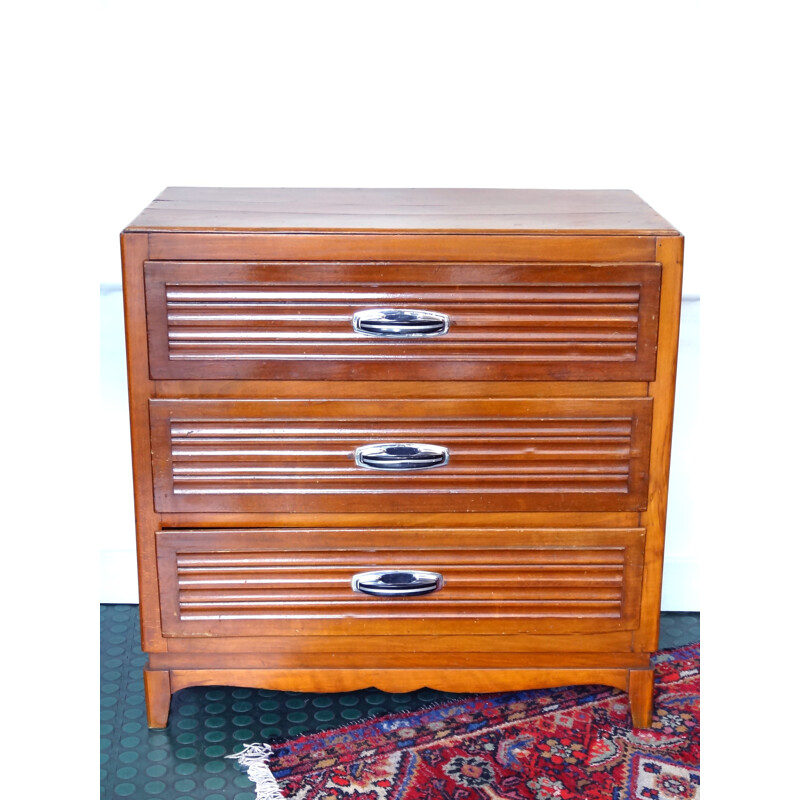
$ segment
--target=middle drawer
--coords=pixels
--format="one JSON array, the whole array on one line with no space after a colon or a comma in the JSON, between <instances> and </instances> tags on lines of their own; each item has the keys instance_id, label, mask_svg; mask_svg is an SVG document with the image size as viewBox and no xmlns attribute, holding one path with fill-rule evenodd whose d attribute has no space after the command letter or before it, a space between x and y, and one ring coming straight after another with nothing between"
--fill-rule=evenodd
<instances>
[{"instance_id":1,"label":"middle drawer","mask_svg":"<svg viewBox=\"0 0 800 800\"><path fill-rule=\"evenodd\" d=\"M395 400L187 400L155 399L150 402L155 507L158 512L242 513L265 512L331 512L598 511L634 511L646 508L652 399L640 398L582 398Z\"/></svg>"}]
</instances>

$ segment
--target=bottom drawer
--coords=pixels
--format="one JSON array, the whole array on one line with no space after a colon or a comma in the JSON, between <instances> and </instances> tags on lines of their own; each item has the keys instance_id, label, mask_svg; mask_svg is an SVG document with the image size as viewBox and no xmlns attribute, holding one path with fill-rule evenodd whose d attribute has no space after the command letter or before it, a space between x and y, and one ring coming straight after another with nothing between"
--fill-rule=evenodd
<instances>
[{"instance_id":1,"label":"bottom drawer","mask_svg":"<svg viewBox=\"0 0 800 800\"><path fill-rule=\"evenodd\" d=\"M165 530L157 533L158 576L164 636L282 636L518 634L606 632L633 629L638 625L644 549L644 529L345 529L307 529ZM383 570L400 576L383 582L394 589L416 571L440 574L441 586L428 593L409 596L377 596L356 591L353 587L356 574Z\"/></svg>"}]
</instances>

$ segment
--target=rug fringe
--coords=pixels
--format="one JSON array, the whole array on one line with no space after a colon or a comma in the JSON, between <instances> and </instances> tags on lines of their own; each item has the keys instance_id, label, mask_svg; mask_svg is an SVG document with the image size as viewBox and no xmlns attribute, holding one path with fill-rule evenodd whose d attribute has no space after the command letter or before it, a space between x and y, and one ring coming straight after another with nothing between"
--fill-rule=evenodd
<instances>
[{"instance_id":1,"label":"rug fringe","mask_svg":"<svg viewBox=\"0 0 800 800\"><path fill-rule=\"evenodd\" d=\"M262 743L251 743L246 745L241 752L225 756L227 758L237 759L238 763L247 768L247 776L256 786L256 800L285 800L275 778L266 763L273 752L270 745Z\"/></svg>"}]
</instances>

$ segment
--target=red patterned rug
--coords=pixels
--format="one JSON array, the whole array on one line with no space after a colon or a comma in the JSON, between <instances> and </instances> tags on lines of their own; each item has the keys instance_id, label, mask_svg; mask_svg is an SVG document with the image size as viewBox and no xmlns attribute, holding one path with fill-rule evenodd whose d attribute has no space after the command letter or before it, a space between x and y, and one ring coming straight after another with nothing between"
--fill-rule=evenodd
<instances>
[{"instance_id":1,"label":"red patterned rug","mask_svg":"<svg viewBox=\"0 0 800 800\"><path fill-rule=\"evenodd\" d=\"M257 786L257 799L282 797L293 800L507 800L558 798L565 800L684 800L699 798L699 645L660 652L655 657L656 683L653 729L631 729L627 694L605 687L574 687L480 696L411 713L384 717L328 732L299 738L276 747L274 753L261 745L251 745L238 756Z\"/></svg>"}]
</instances>

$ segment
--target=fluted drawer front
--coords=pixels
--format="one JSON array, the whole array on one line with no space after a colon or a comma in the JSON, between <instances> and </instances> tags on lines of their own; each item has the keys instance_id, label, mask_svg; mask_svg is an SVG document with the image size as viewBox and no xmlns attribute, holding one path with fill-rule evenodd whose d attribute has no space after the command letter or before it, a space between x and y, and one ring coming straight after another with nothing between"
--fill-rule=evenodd
<instances>
[{"instance_id":1,"label":"fluted drawer front","mask_svg":"<svg viewBox=\"0 0 800 800\"><path fill-rule=\"evenodd\" d=\"M173 636L209 635L313 634L384 633L391 634L463 632L466 619L471 633L575 632L619 630L635 626L640 589L644 532L640 529L463 529L455 530L398 529L293 529L160 531L157 535L158 564L164 632ZM441 574L444 586L430 594L410 598L376 597L355 592L350 584L354 575L369 570L428 570Z\"/></svg>"},{"instance_id":2,"label":"fluted drawer front","mask_svg":"<svg viewBox=\"0 0 800 800\"><path fill-rule=\"evenodd\" d=\"M647 398L491 400L263 400L259 401L151 400L155 510L165 512L283 512L438 511L640 510L646 504L652 401ZM395 449L433 445L448 456L433 468L390 470L360 467L355 457L359 448L377 444L396 445Z\"/></svg>"},{"instance_id":3,"label":"fluted drawer front","mask_svg":"<svg viewBox=\"0 0 800 800\"><path fill-rule=\"evenodd\" d=\"M150 369L153 378L450 380L535 379L595 379L648 380L654 377L661 266L657 264L440 264L283 262L268 263L150 262L145 265ZM367 336L354 330L353 318L359 311L385 309L433 312L448 318L441 335L408 338Z\"/></svg>"}]
</instances>

